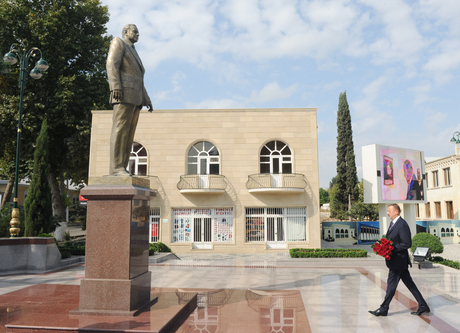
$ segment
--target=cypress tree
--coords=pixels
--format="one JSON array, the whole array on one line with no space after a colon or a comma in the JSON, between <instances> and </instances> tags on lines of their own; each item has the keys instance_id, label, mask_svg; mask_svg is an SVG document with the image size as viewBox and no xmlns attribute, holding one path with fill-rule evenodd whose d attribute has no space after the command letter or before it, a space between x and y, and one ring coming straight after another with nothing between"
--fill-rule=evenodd
<instances>
[{"instance_id":1,"label":"cypress tree","mask_svg":"<svg viewBox=\"0 0 460 333\"><path fill-rule=\"evenodd\" d=\"M32 179L29 188L28 194L26 198L24 207L25 211L25 227L24 236L29 237L36 236L41 233L48 233L54 231L54 224L52 206L52 201L51 190L49 182L49 171L50 173L49 158L47 121L45 117L42 124L41 130L36 142L36 146L34 154L34 162Z\"/></svg>"},{"instance_id":2,"label":"cypress tree","mask_svg":"<svg viewBox=\"0 0 460 333\"><path fill-rule=\"evenodd\" d=\"M337 116L337 171L336 182L334 187L331 211L331 216L344 219L351 206L351 203L357 201L359 196L358 181L354 151L353 136L351 122L351 117L349 107L346 96L346 92L342 92L339 97L339 102Z\"/></svg>"}]
</instances>

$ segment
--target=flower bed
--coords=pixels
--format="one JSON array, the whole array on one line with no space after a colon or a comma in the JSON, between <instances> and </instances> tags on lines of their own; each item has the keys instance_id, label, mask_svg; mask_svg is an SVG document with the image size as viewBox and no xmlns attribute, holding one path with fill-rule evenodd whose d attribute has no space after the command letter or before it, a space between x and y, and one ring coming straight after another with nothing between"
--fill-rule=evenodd
<instances>
[{"instance_id":1,"label":"flower bed","mask_svg":"<svg viewBox=\"0 0 460 333\"><path fill-rule=\"evenodd\" d=\"M291 258L328 258L359 257L367 257L367 251L362 249L314 249L298 248L289 250Z\"/></svg>"}]
</instances>

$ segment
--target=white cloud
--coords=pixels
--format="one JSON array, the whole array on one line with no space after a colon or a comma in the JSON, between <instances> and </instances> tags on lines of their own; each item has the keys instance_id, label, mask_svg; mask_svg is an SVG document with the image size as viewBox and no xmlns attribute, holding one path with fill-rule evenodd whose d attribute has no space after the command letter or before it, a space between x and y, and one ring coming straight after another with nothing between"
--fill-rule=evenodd
<instances>
[{"instance_id":1,"label":"white cloud","mask_svg":"<svg viewBox=\"0 0 460 333\"><path fill-rule=\"evenodd\" d=\"M265 86L260 90L253 90L250 96L245 96L235 95L231 98L215 99L208 99L198 103L194 103L190 102L186 103L187 108L219 108L217 109L226 108L236 108L259 107L270 101L281 100L289 98L296 90L296 85L294 84L284 89L279 86L277 82L271 82Z\"/></svg>"},{"instance_id":2,"label":"white cloud","mask_svg":"<svg viewBox=\"0 0 460 333\"><path fill-rule=\"evenodd\" d=\"M350 103L357 116L353 122L353 132L359 135L365 133L371 133L375 134L380 132L382 129L382 124L389 120L389 115L383 112L374 104L383 91L385 86L389 80L389 77L384 75L372 81L362 89L364 96L359 100Z\"/></svg>"},{"instance_id":3,"label":"white cloud","mask_svg":"<svg viewBox=\"0 0 460 333\"><path fill-rule=\"evenodd\" d=\"M234 98L214 99L205 100L198 103L186 102L186 108L191 109L231 109L242 108L246 107L244 102L239 101L239 97Z\"/></svg>"},{"instance_id":4,"label":"white cloud","mask_svg":"<svg viewBox=\"0 0 460 333\"><path fill-rule=\"evenodd\" d=\"M280 88L276 82L271 82L265 86L262 90L258 91L252 91L250 98L251 103L257 103L289 98L296 90L296 85L294 84L290 86L285 89Z\"/></svg>"},{"instance_id":5,"label":"white cloud","mask_svg":"<svg viewBox=\"0 0 460 333\"><path fill-rule=\"evenodd\" d=\"M412 8L402 0L388 0L384 1L364 0L358 0L362 3L371 7L375 10L376 19L384 25L383 33L376 36L375 41L369 45L369 50L374 54L374 61L379 64L384 64L394 61L400 61L409 65L417 62L419 53L428 46L428 42L424 40L417 27Z\"/></svg>"},{"instance_id":6,"label":"white cloud","mask_svg":"<svg viewBox=\"0 0 460 333\"><path fill-rule=\"evenodd\" d=\"M410 91L414 92L414 103L417 105L425 102L431 100L430 93L432 90L432 86L430 82L428 81L422 81L416 86L408 89Z\"/></svg>"},{"instance_id":7,"label":"white cloud","mask_svg":"<svg viewBox=\"0 0 460 333\"><path fill-rule=\"evenodd\" d=\"M160 91L155 92L153 96L153 103L155 104L162 101L167 100L172 100L177 98L182 92L181 81L182 81L186 78L186 74L180 71L176 71L172 77L171 76L171 81L172 89Z\"/></svg>"}]
</instances>

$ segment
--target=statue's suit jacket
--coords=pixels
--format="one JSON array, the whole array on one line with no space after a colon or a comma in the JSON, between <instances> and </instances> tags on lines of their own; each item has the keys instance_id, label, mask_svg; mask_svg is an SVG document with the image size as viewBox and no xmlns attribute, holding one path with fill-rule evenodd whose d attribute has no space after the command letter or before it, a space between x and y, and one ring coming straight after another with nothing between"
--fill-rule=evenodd
<instances>
[{"instance_id":1,"label":"statue's suit jacket","mask_svg":"<svg viewBox=\"0 0 460 333\"><path fill-rule=\"evenodd\" d=\"M386 237L394 242L394 249L390 260L385 260L387 267L391 270L404 270L408 268L410 261L408 250L411 246L411 234L410 229L406 221L401 217L399 218L392 228L387 232Z\"/></svg>"},{"instance_id":2,"label":"statue's suit jacket","mask_svg":"<svg viewBox=\"0 0 460 333\"><path fill-rule=\"evenodd\" d=\"M118 37L117 37L112 40L109 50L106 66L110 90L111 91L110 104L119 104L117 103L137 105L140 106L150 104L150 100L144 86L143 75L144 77L145 70L139 57L136 51L129 42L124 41ZM118 101L113 98L113 90L122 90L122 100Z\"/></svg>"}]
</instances>

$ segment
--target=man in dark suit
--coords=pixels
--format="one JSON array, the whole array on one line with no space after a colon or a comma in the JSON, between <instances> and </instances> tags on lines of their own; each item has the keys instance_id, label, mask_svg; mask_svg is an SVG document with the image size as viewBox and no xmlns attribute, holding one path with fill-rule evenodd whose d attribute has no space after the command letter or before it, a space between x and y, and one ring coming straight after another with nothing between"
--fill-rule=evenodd
<instances>
[{"instance_id":1,"label":"man in dark suit","mask_svg":"<svg viewBox=\"0 0 460 333\"><path fill-rule=\"evenodd\" d=\"M389 269L386 294L383 302L377 310L368 312L376 316L387 316L390 303L396 291L397 285L401 279L403 282L418 302L418 309L410 314L419 315L430 312L429 306L424 299L411 277L407 265L411 265L408 250L411 246L411 234L410 229L407 223L400 215L400 207L396 204L392 204L388 206L387 214L392 221L386 235L387 239L393 241L394 249L390 260L386 260L386 264Z\"/></svg>"},{"instance_id":2,"label":"man in dark suit","mask_svg":"<svg viewBox=\"0 0 460 333\"><path fill-rule=\"evenodd\" d=\"M112 129L110 143L110 163L109 174L115 176L130 176L130 173L125 169L128 164L136 127L138 122L139 114L143 106L146 106L150 112L153 110L150 99L145 89L143 79L145 70L134 46L140 36L136 25L132 24L128 24L123 27L122 33L123 39L117 37L112 40L107 58L106 66L110 90L111 91L110 102L114 108Z\"/></svg>"}]
</instances>

